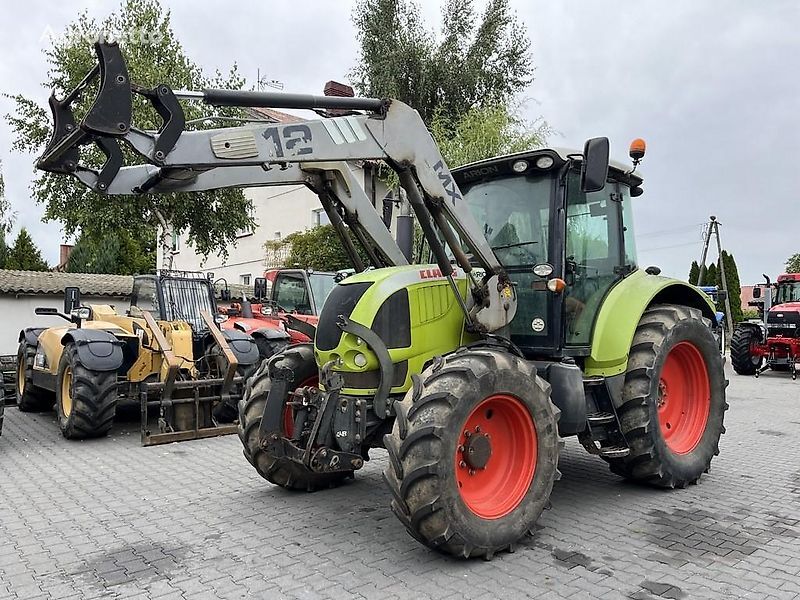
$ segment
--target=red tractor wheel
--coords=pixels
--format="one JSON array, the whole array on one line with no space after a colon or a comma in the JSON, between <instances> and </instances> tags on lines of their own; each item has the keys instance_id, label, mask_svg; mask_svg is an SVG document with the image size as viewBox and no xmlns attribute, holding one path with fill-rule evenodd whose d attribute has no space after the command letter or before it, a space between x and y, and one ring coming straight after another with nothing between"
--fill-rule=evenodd
<instances>
[{"instance_id":1,"label":"red tractor wheel","mask_svg":"<svg viewBox=\"0 0 800 600\"><path fill-rule=\"evenodd\" d=\"M717 342L699 310L678 305L657 305L644 312L633 339L622 394L622 404L617 408L623 434L630 448L630 454L624 457L607 459L613 471L627 478L661 487L683 487L698 480L703 473L709 471L711 459L719 453L719 439L724 430L724 413L728 406L725 399L726 382Z\"/></svg>"},{"instance_id":2,"label":"red tractor wheel","mask_svg":"<svg viewBox=\"0 0 800 600\"><path fill-rule=\"evenodd\" d=\"M429 547L458 556L491 558L496 552L511 548L533 528L549 498L557 472L559 441L557 422L559 411L551 402L549 385L537 376L534 365L511 354L493 349L461 350L438 360L414 379L414 385L401 402L395 403L396 420L392 432L383 438L390 458L384 477L393 495L392 509L413 537Z\"/></svg>"}]
</instances>

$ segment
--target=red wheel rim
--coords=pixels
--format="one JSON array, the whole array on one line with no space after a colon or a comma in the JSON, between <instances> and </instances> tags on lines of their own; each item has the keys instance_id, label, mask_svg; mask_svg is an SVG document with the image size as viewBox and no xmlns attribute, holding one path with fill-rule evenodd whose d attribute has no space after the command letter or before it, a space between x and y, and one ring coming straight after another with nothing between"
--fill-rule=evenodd
<instances>
[{"instance_id":1,"label":"red wheel rim","mask_svg":"<svg viewBox=\"0 0 800 600\"><path fill-rule=\"evenodd\" d=\"M498 394L485 399L473 409L462 428L455 454L455 469L460 497L472 513L484 519L498 519L511 513L521 502L530 488L535 473L538 440L534 422L528 410L520 400L510 395Z\"/></svg>"},{"instance_id":2,"label":"red wheel rim","mask_svg":"<svg viewBox=\"0 0 800 600\"><path fill-rule=\"evenodd\" d=\"M294 432L294 412L288 405L289 399L287 399L287 403L284 407L283 414L283 432L285 437L291 438ZM319 383L318 375L315 375L305 380L294 389L313 386L317 387Z\"/></svg>"},{"instance_id":3,"label":"red wheel rim","mask_svg":"<svg viewBox=\"0 0 800 600\"><path fill-rule=\"evenodd\" d=\"M671 349L666 359L660 376L657 402L659 423L662 435L668 447L677 454L688 454L696 448L704 434L710 411L710 385L705 360L697 347L688 342L680 342Z\"/></svg>"}]
</instances>

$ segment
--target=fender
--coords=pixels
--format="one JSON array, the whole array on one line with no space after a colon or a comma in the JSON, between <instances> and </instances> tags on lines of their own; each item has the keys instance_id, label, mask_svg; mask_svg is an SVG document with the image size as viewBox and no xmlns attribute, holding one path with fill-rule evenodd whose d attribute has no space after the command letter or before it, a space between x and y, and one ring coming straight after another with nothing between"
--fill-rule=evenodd
<instances>
[{"instance_id":1,"label":"fender","mask_svg":"<svg viewBox=\"0 0 800 600\"><path fill-rule=\"evenodd\" d=\"M21 331L18 338L18 341L21 342L25 340L28 345L36 346L38 342L38 337L46 328L33 328L27 328Z\"/></svg>"},{"instance_id":2,"label":"fender","mask_svg":"<svg viewBox=\"0 0 800 600\"><path fill-rule=\"evenodd\" d=\"M269 340L281 340L290 341L291 337L285 330L271 327L265 327L252 331L251 335L255 338L260 337Z\"/></svg>"},{"instance_id":3,"label":"fender","mask_svg":"<svg viewBox=\"0 0 800 600\"><path fill-rule=\"evenodd\" d=\"M61 340L62 345L66 346L73 343L76 347L79 359L84 366L95 371L113 371L119 369L123 362L123 355L122 346L125 344L111 333L102 330L81 328L71 330L64 335Z\"/></svg>"},{"instance_id":4,"label":"fender","mask_svg":"<svg viewBox=\"0 0 800 600\"><path fill-rule=\"evenodd\" d=\"M651 275L642 270L637 270L614 286L609 292L603 302L594 324L591 351L585 362L585 373L589 376L612 376L626 372L628 355L635 331L644 311L652 305L666 303L683 305L699 309L712 323L716 323L716 308L710 299L703 292L686 282L656 275Z\"/></svg>"},{"instance_id":5,"label":"fender","mask_svg":"<svg viewBox=\"0 0 800 600\"><path fill-rule=\"evenodd\" d=\"M253 337L243 332L236 329L223 329L222 333L230 348L240 365L251 365L259 362L259 353ZM207 340L211 337L209 333Z\"/></svg>"}]
</instances>

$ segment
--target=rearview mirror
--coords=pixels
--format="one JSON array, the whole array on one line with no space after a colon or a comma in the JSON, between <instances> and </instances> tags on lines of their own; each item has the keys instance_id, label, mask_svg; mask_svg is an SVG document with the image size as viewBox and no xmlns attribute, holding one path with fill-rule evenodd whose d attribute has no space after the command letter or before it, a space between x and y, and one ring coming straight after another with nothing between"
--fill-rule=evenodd
<instances>
[{"instance_id":1,"label":"rearview mirror","mask_svg":"<svg viewBox=\"0 0 800 600\"><path fill-rule=\"evenodd\" d=\"M754 287L752 291L752 296L755 300L756 299L761 297L761 288L759 287Z\"/></svg>"},{"instance_id":2,"label":"rearview mirror","mask_svg":"<svg viewBox=\"0 0 800 600\"><path fill-rule=\"evenodd\" d=\"M64 313L68 315L74 310L81 306L81 298L80 289L77 287L65 287L64 308Z\"/></svg>"},{"instance_id":3,"label":"rearview mirror","mask_svg":"<svg viewBox=\"0 0 800 600\"><path fill-rule=\"evenodd\" d=\"M267 297L267 282L265 278L261 277L257 277L254 281L254 298L259 301Z\"/></svg>"},{"instance_id":4,"label":"rearview mirror","mask_svg":"<svg viewBox=\"0 0 800 600\"><path fill-rule=\"evenodd\" d=\"M603 189L606 183L609 165L609 140L605 137L587 139L584 147L581 174L581 191L585 193L597 192Z\"/></svg>"}]
</instances>

